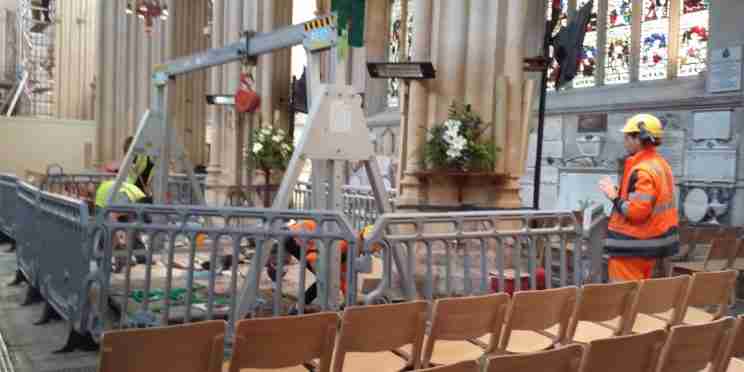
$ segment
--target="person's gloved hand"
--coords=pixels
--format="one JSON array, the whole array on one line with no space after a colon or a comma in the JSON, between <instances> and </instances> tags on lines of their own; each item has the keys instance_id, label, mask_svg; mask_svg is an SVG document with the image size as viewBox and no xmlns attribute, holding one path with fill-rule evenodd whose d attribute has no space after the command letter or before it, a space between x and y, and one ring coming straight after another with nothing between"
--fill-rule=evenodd
<instances>
[{"instance_id":1,"label":"person's gloved hand","mask_svg":"<svg viewBox=\"0 0 744 372\"><path fill-rule=\"evenodd\" d=\"M609 177L605 177L600 180L599 185L600 190L603 192L608 199L614 201L619 196L617 187Z\"/></svg>"}]
</instances>

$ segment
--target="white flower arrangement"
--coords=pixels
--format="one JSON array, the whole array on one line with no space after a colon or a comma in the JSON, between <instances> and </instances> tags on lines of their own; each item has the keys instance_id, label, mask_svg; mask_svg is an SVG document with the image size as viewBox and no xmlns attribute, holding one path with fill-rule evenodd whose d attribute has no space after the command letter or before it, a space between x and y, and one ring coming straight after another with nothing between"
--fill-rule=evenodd
<instances>
[{"instance_id":1,"label":"white flower arrangement","mask_svg":"<svg viewBox=\"0 0 744 372\"><path fill-rule=\"evenodd\" d=\"M250 148L251 150L248 159L254 161L257 168L265 170L275 170L273 169L285 170L293 151L294 147L291 140L283 129L266 127L258 128L253 132L253 140Z\"/></svg>"},{"instance_id":2,"label":"white flower arrangement","mask_svg":"<svg viewBox=\"0 0 744 372\"><path fill-rule=\"evenodd\" d=\"M428 167L463 171L487 169L492 169L496 151L498 151L492 143L479 143L478 139L484 130L484 126L479 116L472 111L468 105L453 103L449 111L449 118L441 124L436 125L429 130L424 150L424 157Z\"/></svg>"}]
</instances>

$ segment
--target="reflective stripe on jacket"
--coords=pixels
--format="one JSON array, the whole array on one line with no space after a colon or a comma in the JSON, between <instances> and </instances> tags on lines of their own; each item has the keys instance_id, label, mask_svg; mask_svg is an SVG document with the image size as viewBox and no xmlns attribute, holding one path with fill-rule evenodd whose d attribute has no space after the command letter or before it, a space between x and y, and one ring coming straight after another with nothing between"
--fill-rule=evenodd
<instances>
[{"instance_id":1,"label":"reflective stripe on jacket","mask_svg":"<svg viewBox=\"0 0 744 372\"><path fill-rule=\"evenodd\" d=\"M655 147L649 147L628 158L625 163L625 170L620 188L619 196L615 201L608 228L608 235L605 243L606 249L611 256L665 257L677 253L679 242L677 227L678 223L678 215L674 193L674 179L670 165L656 151Z\"/></svg>"},{"instance_id":2,"label":"reflective stripe on jacket","mask_svg":"<svg viewBox=\"0 0 744 372\"><path fill-rule=\"evenodd\" d=\"M146 196L137 186L127 182L123 182L118 192L113 199L115 203L134 203L140 200ZM114 179L101 183L96 192L95 203L97 208L105 208L107 205L108 198L114 185Z\"/></svg>"}]
</instances>

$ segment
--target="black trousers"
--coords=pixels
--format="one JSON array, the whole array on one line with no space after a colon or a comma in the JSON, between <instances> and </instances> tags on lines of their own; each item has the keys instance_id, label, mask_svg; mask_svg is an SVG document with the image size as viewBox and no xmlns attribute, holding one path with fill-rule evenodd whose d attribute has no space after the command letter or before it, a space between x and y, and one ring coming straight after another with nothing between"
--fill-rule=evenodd
<instances>
[{"instance_id":1,"label":"black trousers","mask_svg":"<svg viewBox=\"0 0 744 372\"><path fill-rule=\"evenodd\" d=\"M293 239L291 238L287 240L284 246L285 251L291 255L299 261L301 260L301 255L302 251L300 245ZM309 304L313 302L317 297L317 280L310 287L306 289L304 301L305 304ZM277 274L274 268L270 266L268 268L268 273L272 281L276 282L277 278ZM308 263L306 268L314 274L316 274L314 267Z\"/></svg>"}]
</instances>

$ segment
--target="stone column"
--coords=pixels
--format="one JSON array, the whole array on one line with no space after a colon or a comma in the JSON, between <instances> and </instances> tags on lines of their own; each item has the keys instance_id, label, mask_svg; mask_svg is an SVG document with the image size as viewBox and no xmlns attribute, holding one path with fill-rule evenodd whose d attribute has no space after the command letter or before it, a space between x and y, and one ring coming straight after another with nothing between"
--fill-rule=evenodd
<instances>
[{"instance_id":1,"label":"stone column","mask_svg":"<svg viewBox=\"0 0 744 372\"><path fill-rule=\"evenodd\" d=\"M390 1L366 1L365 37L364 46L367 57L367 61L374 62L382 62L386 60L388 47L388 31L381 32L381 25L388 25L390 17ZM366 115L370 116L381 112L385 110L387 106L387 90L388 80L384 79L372 79L365 71L365 76L367 80L367 86L365 100Z\"/></svg>"},{"instance_id":2,"label":"stone column","mask_svg":"<svg viewBox=\"0 0 744 372\"><path fill-rule=\"evenodd\" d=\"M203 27L206 23L206 0L190 1L170 1L170 18L166 21L154 18L152 31L148 35L144 31L144 21L133 15L125 14L127 0L99 0L97 4L98 15L97 19L96 90L95 116L97 124L95 151L95 167L123 158L122 147L125 138L134 134L145 111L149 109L152 90L151 76L153 66L175 56L193 53L206 47ZM180 77L176 91L170 93L176 108L176 116L172 122L178 135L194 163L203 163L205 146L204 119L204 71ZM175 22L172 35L167 35L168 22Z\"/></svg>"},{"instance_id":3,"label":"stone column","mask_svg":"<svg viewBox=\"0 0 744 372\"><path fill-rule=\"evenodd\" d=\"M419 180L412 174L419 171L419 164L421 160L421 151L426 135L426 124L428 120L429 82L417 80L410 83L410 100L407 115L406 138L407 142L405 158L401 157L400 166L405 168L401 171L405 174L400 183L400 196L397 202L402 205L417 205L420 201ZM431 59L432 3L428 0L417 0L414 4L414 20L413 29L415 30L412 48L412 59L416 61L427 61Z\"/></svg>"},{"instance_id":4,"label":"stone column","mask_svg":"<svg viewBox=\"0 0 744 372\"><path fill-rule=\"evenodd\" d=\"M525 76L522 70L522 60L525 55L526 40L542 40L531 33L539 33L543 27L527 27L529 9L538 9L540 0L509 1L472 0L468 3L419 1L415 2L414 46L414 60L432 61L438 74L435 80L411 83L410 104L408 111L408 121L405 163L399 205L414 205L418 203L455 205L461 202L485 207L514 208L520 206L517 178L524 172L528 123L524 114L526 109L524 96ZM491 123L495 139L502 149L499 165L493 172L501 177L473 178L458 185L453 179L444 177L417 180L414 176L420 164L427 128L446 120L448 107L454 100L468 103L478 112L486 123ZM533 84L536 94L537 80ZM423 185L416 184L425 180Z\"/></svg>"},{"instance_id":5,"label":"stone column","mask_svg":"<svg viewBox=\"0 0 744 372\"><path fill-rule=\"evenodd\" d=\"M204 99L206 72L202 71L197 71L178 77L176 90L173 94L176 114L172 122L178 134L179 139L188 153L191 160L194 164L204 164L205 158L205 137L204 133L205 119L204 109L206 104ZM207 1L173 2L176 8L170 10L172 15L167 22L175 22L175 33L169 36L173 45L169 59L193 54L206 49L207 39L202 30L207 23L206 14Z\"/></svg>"},{"instance_id":6,"label":"stone column","mask_svg":"<svg viewBox=\"0 0 744 372\"><path fill-rule=\"evenodd\" d=\"M484 208L515 208L520 206L518 177L524 173L524 169L530 110L525 104L524 91L537 82L527 83L523 68L523 57L527 54L534 55L534 50L526 51L526 40L543 40L532 33L541 32L541 27L532 20L543 18L528 11L542 4L542 0L499 1L485 0L471 0L467 2L419 0L414 5L413 61L432 61L436 70L436 79L411 82L411 87L406 136L405 166L398 203L401 210L419 211L430 205L436 205L459 208L466 204ZM500 163L486 174L459 180L450 174L432 175L418 173L428 129L447 119L449 106L454 100L470 104L486 123L491 123L493 137L502 149ZM455 287L462 288L465 257L458 254L454 259ZM435 262L442 262L441 257L447 253L439 250L433 253ZM489 261L495 260L496 247L486 251ZM505 264L509 267L511 263L510 249L505 249ZM478 270L470 272L470 278L475 282L480 280ZM470 259L476 262L479 258L472 254L478 249L470 249ZM417 256L418 262L424 262L427 257ZM444 272L443 267L437 266L435 272ZM425 273L415 273L419 278Z\"/></svg>"},{"instance_id":7,"label":"stone column","mask_svg":"<svg viewBox=\"0 0 744 372\"><path fill-rule=\"evenodd\" d=\"M218 106L210 106L208 112L212 127L212 131L210 151L210 161L207 180L208 192L207 198L209 204L218 204L221 199L223 194L220 189L221 184L220 179L221 177L222 153L224 134L224 127L222 118L223 114L223 109ZM224 38L223 30L225 17L224 9L226 0L215 0L213 4L213 16L211 34L211 48L217 48L222 47ZM210 93L215 94L222 94L222 78L223 68L218 67L210 69Z\"/></svg>"}]
</instances>

